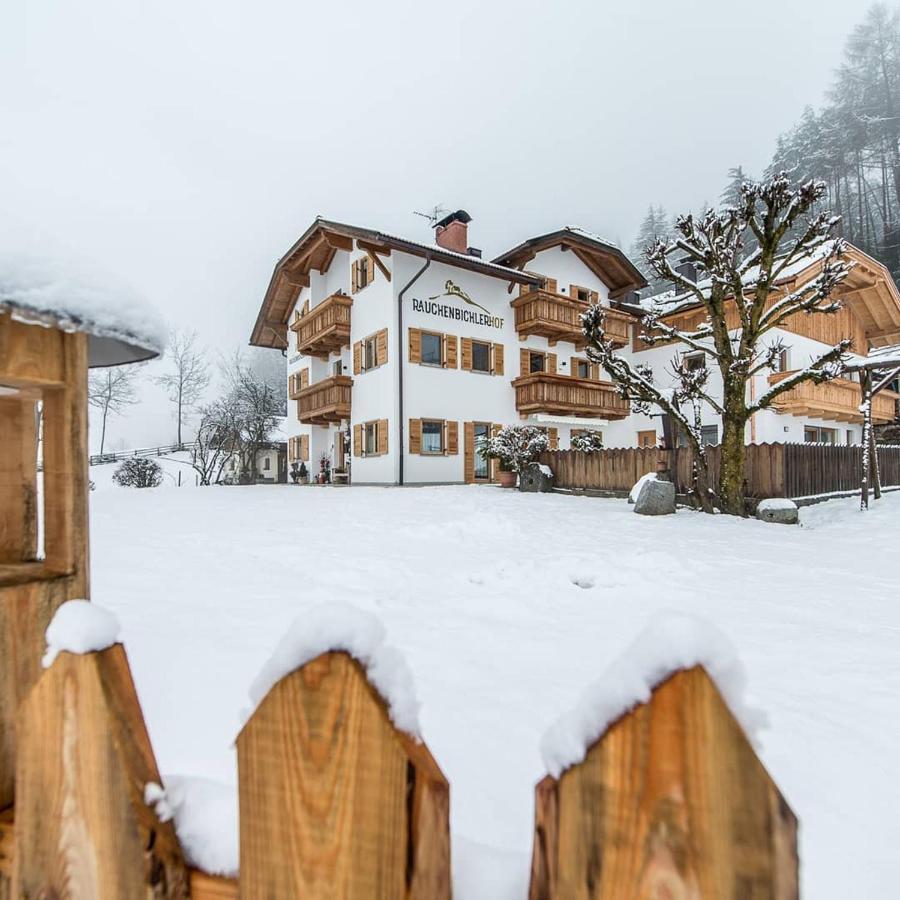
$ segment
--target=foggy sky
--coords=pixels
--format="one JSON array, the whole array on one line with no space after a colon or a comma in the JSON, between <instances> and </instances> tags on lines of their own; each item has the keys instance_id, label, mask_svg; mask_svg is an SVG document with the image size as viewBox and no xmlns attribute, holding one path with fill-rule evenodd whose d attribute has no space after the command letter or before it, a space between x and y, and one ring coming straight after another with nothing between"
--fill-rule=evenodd
<instances>
[{"instance_id":1,"label":"foggy sky","mask_svg":"<svg viewBox=\"0 0 900 900\"><path fill-rule=\"evenodd\" d=\"M784 0L672 2L419 2L343 3L84 0L80 3L29 0L0 7L0 236L3 248L85 257L135 285L177 326L197 328L212 348L228 350L246 342L274 263L318 214L429 241L428 224L411 213L439 204L471 212L470 242L492 257L534 233L580 223L628 247L648 204L662 203L670 213L716 201L732 164L758 175L770 158L777 136L796 122L806 104L821 104L847 35L866 9L829 0Z\"/></svg>"}]
</instances>

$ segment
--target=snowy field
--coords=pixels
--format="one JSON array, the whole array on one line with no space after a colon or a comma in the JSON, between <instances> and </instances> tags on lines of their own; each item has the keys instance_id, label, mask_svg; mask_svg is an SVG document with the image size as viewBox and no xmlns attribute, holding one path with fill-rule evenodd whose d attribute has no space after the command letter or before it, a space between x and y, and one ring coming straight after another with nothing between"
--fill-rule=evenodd
<instances>
[{"instance_id":1,"label":"snowy field","mask_svg":"<svg viewBox=\"0 0 900 900\"><path fill-rule=\"evenodd\" d=\"M849 499L802 510L803 528L718 519L685 511L658 520L634 516L624 502L469 487L407 489L258 487L133 490L98 485L91 497L92 598L117 612L162 774L199 776L235 784L233 743L252 681L291 621L313 606L341 599L377 614L410 664L420 699L423 736L450 781L456 900L521 900L525 897L531 846L533 786L543 773L539 750L540 734L631 641L657 610L674 609L704 617L719 626L736 645L749 677L748 702L768 712L770 727L762 733L762 759L800 818L803 891L808 898L892 898L900 881L900 782L897 763L900 732L900 494L889 495L864 516Z\"/></svg>"}]
</instances>

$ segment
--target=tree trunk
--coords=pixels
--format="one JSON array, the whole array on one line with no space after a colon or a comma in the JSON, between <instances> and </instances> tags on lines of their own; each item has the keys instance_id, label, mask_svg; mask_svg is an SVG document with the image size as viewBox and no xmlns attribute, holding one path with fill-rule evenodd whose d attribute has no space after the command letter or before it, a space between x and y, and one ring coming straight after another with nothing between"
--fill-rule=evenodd
<instances>
[{"instance_id":1,"label":"tree trunk","mask_svg":"<svg viewBox=\"0 0 900 900\"><path fill-rule=\"evenodd\" d=\"M718 486L718 505L722 513L739 516L745 516L744 493L744 462L745 458L744 419L739 410L732 410L726 405L726 414L723 418L723 432L720 450L720 466Z\"/></svg>"},{"instance_id":2,"label":"tree trunk","mask_svg":"<svg viewBox=\"0 0 900 900\"><path fill-rule=\"evenodd\" d=\"M107 418L108 410L108 404L103 407L101 432L100 455L102 455L104 450Z\"/></svg>"},{"instance_id":3,"label":"tree trunk","mask_svg":"<svg viewBox=\"0 0 900 900\"><path fill-rule=\"evenodd\" d=\"M872 434L872 420L871 415L872 409L871 372L864 370L860 373L861 383L863 422L860 506L861 510L868 510L869 500L869 485L870 455L873 442L871 438Z\"/></svg>"}]
</instances>

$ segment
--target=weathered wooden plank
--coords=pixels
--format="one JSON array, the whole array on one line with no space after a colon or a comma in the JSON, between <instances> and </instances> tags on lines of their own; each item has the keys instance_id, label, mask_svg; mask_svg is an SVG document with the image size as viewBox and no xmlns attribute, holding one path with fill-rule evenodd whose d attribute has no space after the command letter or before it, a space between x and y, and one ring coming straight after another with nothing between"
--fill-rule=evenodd
<instances>
[{"instance_id":1,"label":"weathered wooden plank","mask_svg":"<svg viewBox=\"0 0 900 900\"><path fill-rule=\"evenodd\" d=\"M238 736L241 858L240 863L240 900L321 900L338 897L348 900L450 900L449 785L425 746L395 729L383 702L368 683L363 668L345 653L326 653L276 683Z\"/></svg>"},{"instance_id":2,"label":"weathered wooden plank","mask_svg":"<svg viewBox=\"0 0 900 900\"><path fill-rule=\"evenodd\" d=\"M615 722L589 751L584 761L564 772L558 780L547 777L538 786L530 900L656 900L663 897L706 898L752 897L756 900L796 900L798 892L797 821L705 671L698 667L674 674L655 689L650 702L638 706Z\"/></svg>"},{"instance_id":3,"label":"weathered wooden plank","mask_svg":"<svg viewBox=\"0 0 900 900\"><path fill-rule=\"evenodd\" d=\"M106 899L145 898L180 900L188 896L188 875L171 822L160 822L144 801L145 784L161 782L122 646L116 645L104 651L82 655L63 653L41 677L21 706L19 716L15 818L16 840L13 882L15 896Z\"/></svg>"},{"instance_id":4,"label":"weathered wooden plank","mask_svg":"<svg viewBox=\"0 0 900 900\"><path fill-rule=\"evenodd\" d=\"M86 336L67 333L55 328L50 328L14 321L8 313L0 313L0 383L17 386L63 386L66 382L64 347L74 337L86 340Z\"/></svg>"},{"instance_id":5,"label":"weathered wooden plank","mask_svg":"<svg viewBox=\"0 0 900 900\"><path fill-rule=\"evenodd\" d=\"M190 869L190 894L191 900L239 900L238 879L210 875L195 869Z\"/></svg>"},{"instance_id":6,"label":"weathered wooden plank","mask_svg":"<svg viewBox=\"0 0 900 900\"><path fill-rule=\"evenodd\" d=\"M36 404L32 397L0 396L0 475L0 563L14 563L33 560L37 557L37 529L38 521Z\"/></svg>"}]
</instances>

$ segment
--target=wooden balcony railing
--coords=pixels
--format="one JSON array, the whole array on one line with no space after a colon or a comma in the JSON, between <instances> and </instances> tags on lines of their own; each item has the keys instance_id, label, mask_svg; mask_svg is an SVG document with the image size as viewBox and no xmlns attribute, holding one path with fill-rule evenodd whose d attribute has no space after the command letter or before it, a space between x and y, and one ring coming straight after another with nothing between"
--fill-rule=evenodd
<instances>
[{"instance_id":1,"label":"wooden balcony railing","mask_svg":"<svg viewBox=\"0 0 900 900\"><path fill-rule=\"evenodd\" d=\"M628 401L619 396L611 383L577 378L562 375L537 372L521 376L512 382L516 392L516 408L521 413L544 413L548 414L611 419L620 419L629 415L630 409Z\"/></svg>"},{"instance_id":2,"label":"wooden balcony railing","mask_svg":"<svg viewBox=\"0 0 900 900\"><path fill-rule=\"evenodd\" d=\"M859 409L862 399L860 383L840 378L818 385L811 382L804 382L776 398L771 405L779 412L792 415L807 415L831 421L860 423L864 420ZM873 396L873 419L876 424L891 422L896 417L898 394L885 390ZM795 373L790 371L771 374L768 379L770 384L775 384Z\"/></svg>"},{"instance_id":3,"label":"wooden balcony railing","mask_svg":"<svg viewBox=\"0 0 900 900\"><path fill-rule=\"evenodd\" d=\"M587 308L587 304L572 299L564 295L538 289L523 294L510 303L515 311L515 324L520 337L535 335L546 337L551 345L559 341L573 342L579 350L585 345L580 316ZM609 308L606 314L605 325L608 336L615 346L625 346L629 340L629 324L633 321L631 317Z\"/></svg>"},{"instance_id":4,"label":"wooden balcony railing","mask_svg":"<svg viewBox=\"0 0 900 900\"><path fill-rule=\"evenodd\" d=\"M298 393L297 406L298 419L300 423L322 425L350 418L352 377L340 375L325 379L305 388Z\"/></svg>"},{"instance_id":5,"label":"wooden balcony railing","mask_svg":"<svg viewBox=\"0 0 900 900\"><path fill-rule=\"evenodd\" d=\"M334 293L289 326L297 335L297 350L303 354L326 358L330 352L335 352L350 343L350 328L352 299L345 295Z\"/></svg>"}]
</instances>

